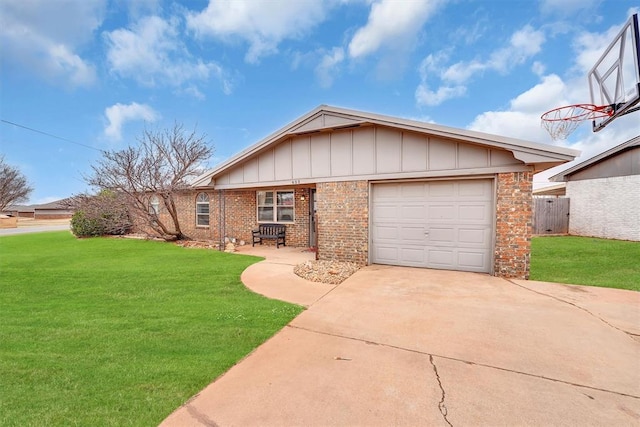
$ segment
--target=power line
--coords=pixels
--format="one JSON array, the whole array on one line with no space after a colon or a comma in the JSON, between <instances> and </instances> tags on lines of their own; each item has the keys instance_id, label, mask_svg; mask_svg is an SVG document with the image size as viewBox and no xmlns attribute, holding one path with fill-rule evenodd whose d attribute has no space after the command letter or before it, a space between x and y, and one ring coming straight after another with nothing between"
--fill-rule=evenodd
<instances>
[{"instance_id":1,"label":"power line","mask_svg":"<svg viewBox=\"0 0 640 427\"><path fill-rule=\"evenodd\" d=\"M103 150L98 149L94 147L84 144L62 137L58 136L26 126L15 123L4 119L0 119L1 122L15 126L24 129L37 133L51 137L57 139L70 143L84 147L90 149L101 152L103 152Z\"/></svg>"}]
</instances>

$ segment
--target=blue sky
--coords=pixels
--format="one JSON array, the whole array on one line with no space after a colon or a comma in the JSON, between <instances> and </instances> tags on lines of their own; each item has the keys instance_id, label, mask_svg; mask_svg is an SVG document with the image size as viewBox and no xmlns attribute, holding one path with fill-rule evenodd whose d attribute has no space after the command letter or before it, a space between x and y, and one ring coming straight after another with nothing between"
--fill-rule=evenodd
<instances>
[{"instance_id":1,"label":"blue sky","mask_svg":"<svg viewBox=\"0 0 640 427\"><path fill-rule=\"evenodd\" d=\"M631 14L640 10L637 0L542 0L538 1L424 0L200 0L178 1L146 0L4 0L0 1L1 93L0 103L0 150L6 161L22 170L34 188L30 203L43 203L88 190L82 178L104 149L119 149L135 143L142 130L168 128L176 121L207 135L216 148L211 167L321 104L326 104L582 149L581 161L640 134L640 113L628 114L594 135L587 123L566 140L554 143L540 126L540 113L558 106L589 101L586 73ZM65 139L60 139L12 125L7 121ZM537 186L545 176L536 176Z\"/></svg>"}]
</instances>

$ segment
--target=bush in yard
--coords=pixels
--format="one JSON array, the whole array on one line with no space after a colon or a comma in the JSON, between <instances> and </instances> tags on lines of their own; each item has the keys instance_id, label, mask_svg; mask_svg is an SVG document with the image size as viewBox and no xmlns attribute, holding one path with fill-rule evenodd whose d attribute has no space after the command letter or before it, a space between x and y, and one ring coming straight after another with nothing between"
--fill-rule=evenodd
<instances>
[{"instance_id":1,"label":"bush in yard","mask_svg":"<svg viewBox=\"0 0 640 427\"><path fill-rule=\"evenodd\" d=\"M111 191L105 190L96 195L89 195L83 194L75 196L69 202L75 210L75 212L71 220L71 231L78 237L86 237L106 235L121 235L126 234L132 229L132 223L125 197Z\"/></svg>"},{"instance_id":2,"label":"bush in yard","mask_svg":"<svg viewBox=\"0 0 640 427\"><path fill-rule=\"evenodd\" d=\"M76 237L85 237L100 236L106 234L105 229L96 218L89 218L83 210L78 210L73 214L71 221L71 230Z\"/></svg>"}]
</instances>

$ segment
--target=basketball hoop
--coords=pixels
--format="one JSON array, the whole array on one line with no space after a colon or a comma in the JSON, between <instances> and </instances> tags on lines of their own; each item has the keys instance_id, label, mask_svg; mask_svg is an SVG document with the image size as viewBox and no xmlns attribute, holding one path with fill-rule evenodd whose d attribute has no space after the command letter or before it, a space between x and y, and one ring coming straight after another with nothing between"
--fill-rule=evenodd
<instances>
[{"instance_id":1,"label":"basketball hoop","mask_svg":"<svg viewBox=\"0 0 640 427\"><path fill-rule=\"evenodd\" d=\"M576 129L581 124L585 121L592 120L598 118L609 117L614 114L614 109L611 105L603 106L598 106L591 104L574 104L553 109L544 113L541 117L541 124L549 133L553 140L564 139Z\"/></svg>"}]
</instances>

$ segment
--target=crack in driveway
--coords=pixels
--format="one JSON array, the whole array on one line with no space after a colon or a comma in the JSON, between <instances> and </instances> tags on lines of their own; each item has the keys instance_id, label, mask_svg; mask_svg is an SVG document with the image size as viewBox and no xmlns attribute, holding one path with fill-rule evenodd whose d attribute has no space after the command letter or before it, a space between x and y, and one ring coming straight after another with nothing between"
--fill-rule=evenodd
<instances>
[{"instance_id":1,"label":"crack in driveway","mask_svg":"<svg viewBox=\"0 0 640 427\"><path fill-rule=\"evenodd\" d=\"M628 336L633 339L633 334L618 327L612 324L603 318L593 313L587 309L577 304L549 294L535 290L519 284L509 279L504 279L508 282L512 284L521 288L537 294L551 298L555 300L569 305L581 310L585 312L609 326L619 331L624 333Z\"/></svg>"},{"instance_id":2,"label":"crack in driveway","mask_svg":"<svg viewBox=\"0 0 640 427\"><path fill-rule=\"evenodd\" d=\"M436 377L437 382L441 392L441 399L438 404L439 410L443 417L445 421L449 426L453 427L452 423L447 419L448 412L447 408L445 404L445 400L446 394L444 389L436 366L434 360L433 355L429 354L429 360L431 364Z\"/></svg>"},{"instance_id":3,"label":"crack in driveway","mask_svg":"<svg viewBox=\"0 0 640 427\"><path fill-rule=\"evenodd\" d=\"M444 359L483 367L526 376L558 383L566 384L572 386L628 397L640 400L640 396L626 393L572 382L560 379L548 377L543 375L531 373L503 367L486 364L444 355L434 354L423 351L403 347L395 345L377 342L361 338L354 337L321 331L299 326L289 324L286 327L329 336L361 342L369 345L373 344L395 349L429 356L430 357L438 357Z\"/></svg>"}]
</instances>

